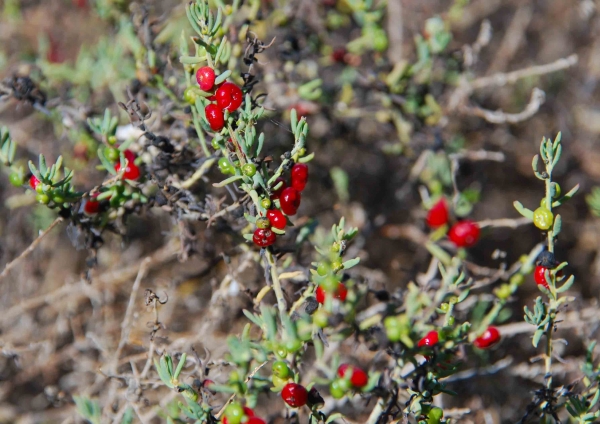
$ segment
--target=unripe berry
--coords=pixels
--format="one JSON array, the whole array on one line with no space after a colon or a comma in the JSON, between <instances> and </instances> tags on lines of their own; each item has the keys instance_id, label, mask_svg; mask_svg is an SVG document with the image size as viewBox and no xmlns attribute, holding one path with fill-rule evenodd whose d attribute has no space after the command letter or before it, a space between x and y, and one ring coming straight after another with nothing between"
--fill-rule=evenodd
<instances>
[{"instance_id":1,"label":"unripe berry","mask_svg":"<svg viewBox=\"0 0 600 424\"><path fill-rule=\"evenodd\" d=\"M534 211L533 216L533 221L535 226L541 230L548 230L552 225L554 217L551 211L544 207L539 207Z\"/></svg>"}]
</instances>

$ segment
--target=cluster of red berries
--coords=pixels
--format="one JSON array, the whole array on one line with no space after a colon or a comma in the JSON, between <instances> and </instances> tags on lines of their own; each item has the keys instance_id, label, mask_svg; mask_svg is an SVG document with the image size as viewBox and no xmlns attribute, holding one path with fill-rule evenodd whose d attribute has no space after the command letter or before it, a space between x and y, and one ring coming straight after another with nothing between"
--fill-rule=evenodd
<instances>
[{"instance_id":1,"label":"cluster of red berries","mask_svg":"<svg viewBox=\"0 0 600 424\"><path fill-rule=\"evenodd\" d=\"M215 94L207 98L212 102L217 102L208 104L205 108L205 116L210 126L213 131L220 131L225 125L225 118L224 111L233 112L239 108L243 101L243 93L240 87L233 83L229 82L224 82L216 87ZM202 91L209 92L214 91L216 77L214 69L208 66L199 68L196 74L196 79Z\"/></svg>"},{"instance_id":2,"label":"cluster of red berries","mask_svg":"<svg viewBox=\"0 0 600 424\"><path fill-rule=\"evenodd\" d=\"M334 292L334 298L338 299L343 303L346 299L348 291L345 285L341 282L339 282L337 288ZM315 295L317 302L323 304L325 303L326 295L326 291L319 285L316 290Z\"/></svg>"},{"instance_id":3,"label":"cluster of red berries","mask_svg":"<svg viewBox=\"0 0 600 424\"><path fill-rule=\"evenodd\" d=\"M477 242L480 235L480 229L478 224L470 220L464 220L456 223L451 227L448 233L448 239L458 247L473 247ZM449 213L447 204L445 199L440 199L428 212L426 218L427 225L432 228L437 228L447 224L449 220Z\"/></svg>"},{"instance_id":4,"label":"cluster of red berries","mask_svg":"<svg viewBox=\"0 0 600 424\"><path fill-rule=\"evenodd\" d=\"M485 349L490 347L494 345L500 341L501 337L498 329L493 326L489 326L480 336L475 339L473 343L475 347L481 349ZM429 331L417 344L418 348L427 347L431 348L436 345L439 341L439 335L437 331Z\"/></svg>"},{"instance_id":5,"label":"cluster of red berries","mask_svg":"<svg viewBox=\"0 0 600 424\"><path fill-rule=\"evenodd\" d=\"M251 408L247 407L243 407L237 403L229 404L225 410L223 418L221 422L224 424L239 424L243 423L248 424L267 424L262 418L256 417L254 412Z\"/></svg>"},{"instance_id":6,"label":"cluster of red berries","mask_svg":"<svg viewBox=\"0 0 600 424\"><path fill-rule=\"evenodd\" d=\"M270 229L273 227L281 230L285 229L287 223L287 219L285 215L291 216L296 214L301 202L301 193L305 188L308 178L308 168L306 164L297 163L292 167L291 174L291 186L287 187L285 180L282 178L278 178L274 185L280 185L272 194L270 199L265 200L269 201L279 199L280 209L268 209L266 218L262 217L257 219L256 223L257 227L253 235L253 242L258 246L263 248L272 245L276 240L276 234Z\"/></svg>"},{"instance_id":7,"label":"cluster of red berries","mask_svg":"<svg viewBox=\"0 0 600 424\"><path fill-rule=\"evenodd\" d=\"M359 367L346 364L342 364L338 367L337 374L337 378L330 383L330 392L333 397L337 399L342 398L350 389L361 389L367 385L369 380L367 373Z\"/></svg>"}]
</instances>

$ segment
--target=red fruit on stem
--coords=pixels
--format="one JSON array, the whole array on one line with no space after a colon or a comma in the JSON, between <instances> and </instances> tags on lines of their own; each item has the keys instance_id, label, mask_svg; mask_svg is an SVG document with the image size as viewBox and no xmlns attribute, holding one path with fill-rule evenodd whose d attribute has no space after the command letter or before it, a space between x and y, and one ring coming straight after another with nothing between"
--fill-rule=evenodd
<instances>
[{"instance_id":1,"label":"red fruit on stem","mask_svg":"<svg viewBox=\"0 0 600 424\"><path fill-rule=\"evenodd\" d=\"M305 387L299 384L293 383L287 383L283 388L281 395L282 399L290 406L295 408L300 407L306 404L308 399L308 393Z\"/></svg>"},{"instance_id":2,"label":"red fruit on stem","mask_svg":"<svg viewBox=\"0 0 600 424\"><path fill-rule=\"evenodd\" d=\"M279 199L283 191L287 186L286 182L283 178L279 177L279 179L278 177L273 185L273 187L274 187L278 185L281 181L281 186L276 190L273 191L271 196L271 200Z\"/></svg>"},{"instance_id":3,"label":"red fruit on stem","mask_svg":"<svg viewBox=\"0 0 600 424\"><path fill-rule=\"evenodd\" d=\"M238 109L241 105L243 101L243 94L241 89L236 85L230 82L226 82L217 89L216 94L216 98L217 104L219 108L228 110L229 112L233 112Z\"/></svg>"},{"instance_id":4,"label":"red fruit on stem","mask_svg":"<svg viewBox=\"0 0 600 424\"><path fill-rule=\"evenodd\" d=\"M480 233L480 229L477 223L469 220L465 220L457 223L453 225L448 234L449 239L458 247L471 247L476 244L479 238Z\"/></svg>"},{"instance_id":5,"label":"red fruit on stem","mask_svg":"<svg viewBox=\"0 0 600 424\"><path fill-rule=\"evenodd\" d=\"M340 282L334 294L335 298L340 300L340 301L344 302L347 296L348 291L345 285ZM322 287L318 286L315 293L315 296L318 303L325 304L326 292Z\"/></svg>"},{"instance_id":6,"label":"red fruit on stem","mask_svg":"<svg viewBox=\"0 0 600 424\"><path fill-rule=\"evenodd\" d=\"M354 387L361 388L367 385L368 381L368 376L366 372L360 368L356 366L351 366L348 364L341 364L337 371L337 375L341 378L347 378L347 374L348 370L351 370L350 382Z\"/></svg>"},{"instance_id":7,"label":"red fruit on stem","mask_svg":"<svg viewBox=\"0 0 600 424\"><path fill-rule=\"evenodd\" d=\"M100 208L100 202L92 200L89 200L85 202L83 209L85 214L90 215L94 215L98 213ZM93 197L97 197L98 195L97 194Z\"/></svg>"},{"instance_id":8,"label":"red fruit on stem","mask_svg":"<svg viewBox=\"0 0 600 424\"><path fill-rule=\"evenodd\" d=\"M276 234L269 229L264 229L258 228L254 231L253 238L253 242L258 246L262 248L272 245L276 240Z\"/></svg>"},{"instance_id":9,"label":"red fruit on stem","mask_svg":"<svg viewBox=\"0 0 600 424\"><path fill-rule=\"evenodd\" d=\"M214 131L220 131L224 127L225 123L224 114L222 109L218 106L214 104L210 104L205 107L205 115L210 127Z\"/></svg>"},{"instance_id":10,"label":"red fruit on stem","mask_svg":"<svg viewBox=\"0 0 600 424\"><path fill-rule=\"evenodd\" d=\"M134 153L130 150L126 149L123 153L126 159L126 167L123 176L125 179L134 180L138 179L140 175L140 171L138 166L134 162L136 157ZM115 164L115 169L118 173L120 171L121 167L120 161Z\"/></svg>"},{"instance_id":11,"label":"red fruit on stem","mask_svg":"<svg viewBox=\"0 0 600 424\"><path fill-rule=\"evenodd\" d=\"M275 209L270 209L267 213L267 217L269 220L271 224L271 226L281 230L285 229L285 228L287 224L287 220L283 213L279 210Z\"/></svg>"},{"instance_id":12,"label":"red fruit on stem","mask_svg":"<svg viewBox=\"0 0 600 424\"><path fill-rule=\"evenodd\" d=\"M266 424L266 422L262 419L258 417L251 417L247 422L246 420L246 424Z\"/></svg>"},{"instance_id":13,"label":"red fruit on stem","mask_svg":"<svg viewBox=\"0 0 600 424\"><path fill-rule=\"evenodd\" d=\"M422 347L426 346L428 347L432 347L437 344L439 340L439 336L437 331L431 331L426 334L426 336L421 339L418 343L417 347Z\"/></svg>"},{"instance_id":14,"label":"red fruit on stem","mask_svg":"<svg viewBox=\"0 0 600 424\"><path fill-rule=\"evenodd\" d=\"M208 66L205 66L198 69L196 73L196 79L199 85L201 90L205 91L209 91L213 89L215 81L215 74L214 69Z\"/></svg>"},{"instance_id":15,"label":"red fruit on stem","mask_svg":"<svg viewBox=\"0 0 600 424\"><path fill-rule=\"evenodd\" d=\"M445 199L441 199L427 212L426 222L428 226L432 228L436 228L446 224L449 217L447 205Z\"/></svg>"},{"instance_id":16,"label":"red fruit on stem","mask_svg":"<svg viewBox=\"0 0 600 424\"><path fill-rule=\"evenodd\" d=\"M340 63L344 63L345 61L345 56L347 52L347 50L343 47L341 47L334 50L331 55L331 59L335 62Z\"/></svg>"},{"instance_id":17,"label":"red fruit on stem","mask_svg":"<svg viewBox=\"0 0 600 424\"><path fill-rule=\"evenodd\" d=\"M300 205L301 201L301 195L299 191L292 187L286 187L282 192L279 198L280 202L281 209L286 215L291 216L296 214L297 210Z\"/></svg>"},{"instance_id":18,"label":"red fruit on stem","mask_svg":"<svg viewBox=\"0 0 600 424\"><path fill-rule=\"evenodd\" d=\"M308 167L306 164L298 163L292 167L291 174L291 186L300 192L304 190L308 179Z\"/></svg>"},{"instance_id":19,"label":"red fruit on stem","mask_svg":"<svg viewBox=\"0 0 600 424\"><path fill-rule=\"evenodd\" d=\"M496 327L490 326L486 330L482 335L478 337L474 340L474 344L477 348L481 349L485 349L490 347L500 341L501 337L499 331Z\"/></svg>"},{"instance_id":20,"label":"red fruit on stem","mask_svg":"<svg viewBox=\"0 0 600 424\"><path fill-rule=\"evenodd\" d=\"M37 186L41 183L35 175L31 175L29 182L30 187L34 190L36 190Z\"/></svg>"},{"instance_id":21,"label":"red fruit on stem","mask_svg":"<svg viewBox=\"0 0 600 424\"><path fill-rule=\"evenodd\" d=\"M545 272L549 269L547 268L539 265L535 267L534 274L534 279L537 285L541 285L546 288L549 289L549 284L547 278L546 280Z\"/></svg>"}]
</instances>

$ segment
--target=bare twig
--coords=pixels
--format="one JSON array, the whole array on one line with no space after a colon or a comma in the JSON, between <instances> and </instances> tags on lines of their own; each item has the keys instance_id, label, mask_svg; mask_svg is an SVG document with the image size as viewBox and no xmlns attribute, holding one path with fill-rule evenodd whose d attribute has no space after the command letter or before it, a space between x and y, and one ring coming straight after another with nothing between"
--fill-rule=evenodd
<instances>
[{"instance_id":1,"label":"bare twig","mask_svg":"<svg viewBox=\"0 0 600 424\"><path fill-rule=\"evenodd\" d=\"M403 36L403 19L402 0L387 1L387 32L389 40L389 47L387 52L388 58L391 63L396 63L400 62L402 58Z\"/></svg>"},{"instance_id":2,"label":"bare twig","mask_svg":"<svg viewBox=\"0 0 600 424\"><path fill-rule=\"evenodd\" d=\"M508 123L517 123L522 122L530 118L537 113L540 107L545 101L545 93L536 87L532 92L530 100L524 110L518 113L507 113L499 110L497 111L493 111L477 107L472 107L466 106L462 108L465 113L480 117L491 123L497 124Z\"/></svg>"},{"instance_id":3,"label":"bare twig","mask_svg":"<svg viewBox=\"0 0 600 424\"><path fill-rule=\"evenodd\" d=\"M26 257L33 252L33 251L39 244L46 235L56 226L65 219L61 217L57 217L53 222L46 230L42 231L36 239L17 257L12 261L8 263L0 275L0 279L8 275L10 271L18 262Z\"/></svg>"}]
</instances>

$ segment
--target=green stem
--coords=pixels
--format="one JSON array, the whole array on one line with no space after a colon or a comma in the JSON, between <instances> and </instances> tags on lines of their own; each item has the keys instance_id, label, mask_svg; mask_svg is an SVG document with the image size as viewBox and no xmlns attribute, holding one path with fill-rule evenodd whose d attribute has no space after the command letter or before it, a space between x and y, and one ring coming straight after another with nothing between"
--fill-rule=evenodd
<instances>
[{"instance_id":1,"label":"green stem","mask_svg":"<svg viewBox=\"0 0 600 424\"><path fill-rule=\"evenodd\" d=\"M202 149L206 157L210 157L210 152L207 146L203 130L199 122L198 112L197 111L194 105L193 107L192 105L191 110L192 110L194 126L201 144Z\"/></svg>"},{"instance_id":2,"label":"green stem","mask_svg":"<svg viewBox=\"0 0 600 424\"><path fill-rule=\"evenodd\" d=\"M278 308L283 322L283 318L286 313L286 304L277 271L276 263L275 259L270 251L266 249L266 255L267 261L270 267L273 288L277 301Z\"/></svg>"}]
</instances>

